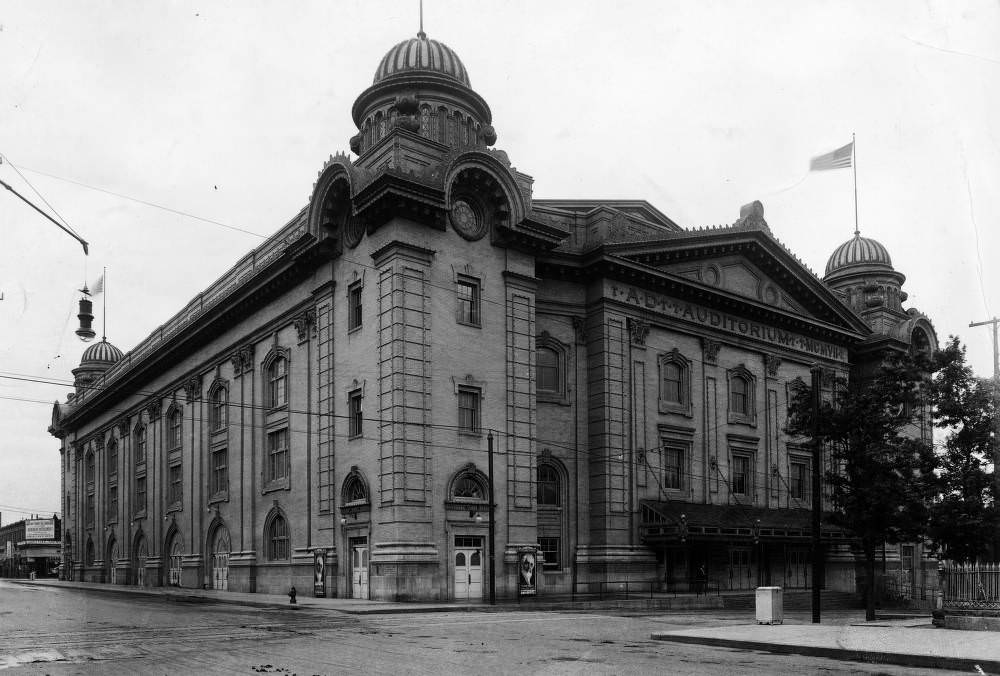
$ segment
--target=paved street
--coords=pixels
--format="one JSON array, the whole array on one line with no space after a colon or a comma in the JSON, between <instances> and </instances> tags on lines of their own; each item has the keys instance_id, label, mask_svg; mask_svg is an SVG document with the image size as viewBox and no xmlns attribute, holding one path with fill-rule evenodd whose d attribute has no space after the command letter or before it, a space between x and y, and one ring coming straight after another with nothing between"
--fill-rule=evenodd
<instances>
[{"instance_id":1,"label":"paved street","mask_svg":"<svg viewBox=\"0 0 1000 676\"><path fill-rule=\"evenodd\" d=\"M273 609L69 589L24 586L0 581L0 668L11 674L236 674L275 673L298 675L356 673L405 674L478 673L561 674L744 674L922 674L924 670L652 641L650 632L697 626L719 628L747 622L746 614L696 613L681 614L604 612L465 612L353 616L323 608ZM789 617L789 622L808 622L808 617Z\"/></svg>"}]
</instances>

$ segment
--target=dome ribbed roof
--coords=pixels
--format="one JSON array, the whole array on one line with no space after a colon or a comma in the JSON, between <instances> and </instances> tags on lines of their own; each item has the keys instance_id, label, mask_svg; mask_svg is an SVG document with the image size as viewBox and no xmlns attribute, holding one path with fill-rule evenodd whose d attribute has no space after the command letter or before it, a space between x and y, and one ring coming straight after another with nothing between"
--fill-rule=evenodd
<instances>
[{"instance_id":1,"label":"dome ribbed roof","mask_svg":"<svg viewBox=\"0 0 1000 676\"><path fill-rule=\"evenodd\" d=\"M469 77L465 67L455 52L444 44L435 40L427 38L421 31L418 36L401 42L391 48L381 61L374 76L373 84L377 84L388 77L412 71L428 71L447 76L471 87Z\"/></svg>"},{"instance_id":2,"label":"dome ribbed roof","mask_svg":"<svg viewBox=\"0 0 1000 676\"><path fill-rule=\"evenodd\" d=\"M891 258L886 248L876 240L855 234L854 238L838 246L828 260L825 271L826 276L845 268L856 266L884 266L892 269Z\"/></svg>"},{"instance_id":3,"label":"dome ribbed roof","mask_svg":"<svg viewBox=\"0 0 1000 676\"><path fill-rule=\"evenodd\" d=\"M114 364L124 356L121 350L104 340L103 340L85 349L81 359L81 366L96 363L104 365Z\"/></svg>"}]
</instances>

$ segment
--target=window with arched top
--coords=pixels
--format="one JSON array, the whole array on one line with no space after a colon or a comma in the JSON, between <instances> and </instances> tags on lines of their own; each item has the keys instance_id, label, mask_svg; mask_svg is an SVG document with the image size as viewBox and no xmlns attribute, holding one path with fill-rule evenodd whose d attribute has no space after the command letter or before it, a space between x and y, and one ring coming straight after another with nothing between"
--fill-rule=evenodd
<instances>
[{"instance_id":1,"label":"window with arched top","mask_svg":"<svg viewBox=\"0 0 1000 676\"><path fill-rule=\"evenodd\" d=\"M562 503L561 496L561 483L558 470L550 464L546 463L539 463L537 470L537 501L539 506L556 507L560 507Z\"/></svg>"},{"instance_id":2,"label":"window with arched top","mask_svg":"<svg viewBox=\"0 0 1000 676\"><path fill-rule=\"evenodd\" d=\"M95 480L95 470L96 464L94 451L91 451L87 453L85 461L86 462L85 475L86 484L93 484Z\"/></svg>"},{"instance_id":3,"label":"window with arched top","mask_svg":"<svg viewBox=\"0 0 1000 676\"><path fill-rule=\"evenodd\" d=\"M288 366L287 359L282 355L278 355L270 361L266 369L267 389L267 404L269 408L276 408L287 404L287 384Z\"/></svg>"},{"instance_id":4,"label":"window with arched top","mask_svg":"<svg viewBox=\"0 0 1000 676\"><path fill-rule=\"evenodd\" d=\"M691 387L691 362L675 348L670 352L658 355L659 383L658 405L660 413L679 413L685 415L691 415L692 408Z\"/></svg>"},{"instance_id":5,"label":"window with arched top","mask_svg":"<svg viewBox=\"0 0 1000 676\"><path fill-rule=\"evenodd\" d=\"M107 474L110 479L117 475L118 461L118 445L116 440L113 439L108 442L106 449L107 455Z\"/></svg>"},{"instance_id":6,"label":"window with arched top","mask_svg":"<svg viewBox=\"0 0 1000 676\"><path fill-rule=\"evenodd\" d=\"M144 464L146 460L146 449L147 439L145 426L140 425L135 428L133 435L135 448L134 449L133 460L136 465Z\"/></svg>"},{"instance_id":7,"label":"window with arched top","mask_svg":"<svg viewBox=\"0 0 1000 676\"><path fill-rule=\"evenodd\" d=\"M183 430L182 413L180 408L172 408L168 416L168 429L167 440L169 449L177 449L181 447L182 443L182 434Z\"/></svg>"},{"instance_id":8,"label":"window with arched top","mask_svg":"<svg viewBox=\"0 0 1000 676\"><path fill-rule=\"evenodd\" d=\"M729 393L728 402L729 423L743 423L752 425L756 423L756 411L755 392L756 378L750 371L742 366L727 372Z\"/></svg>"},{"instance_id":9,"label":"window with arched top","mask_svg":"<svg viewBox=\"0 0 1000 676\"><path fill-rule=\"evenodd\" d=\"M361 475L357 472L351 472L345 480L342 491L342 502L346 505L354 505L368 503L369 497L366 483Z\"/></svg>"},{"instance_id":10,"label":"window with arched top","mask_svg":"<svg viewBox=\"0 0 1000 676\"><path fill-rule=\"evenodd\" d=\"M536 396L537 400L564 404L568 403L567 358L568 352L567 346L550 335L547 331L543 331L536 339Z\"/></svg>"},{"instance_id":11,"label":"window with arched top","mask_svg":"<svg viewBox=\"0 0 1000 676\"><path fill-rule=\"evenodd\" d=\"M218 385L210 392L209 422L211 432L217 432L226 428L228 424L228 391L226 387L222 385Z\"/></svg>"},{"instance_id":12,"label":"window with arched top","mask_svg":"<svg viewBox=\"0 0 1000 676\"><path fill-rule=\"evenodd\" d=\"M455 501L462 502L485 502L488 498L488 490L485 478L473 466L468 465L457 474L452 481L451 485L450 498Z\"/></svg>"},{"instance_id":13,"label":"window with arched top","mask_svg":"<svg viewBox=\"0 0 1000 676\"><path fill-rule=\"evenodd\" d=\"M266 537L268 558L273 561L288 561L290 557L289 530L286 519L280 514L275 514L271 519L267 527L267 532Z\"/></svg>"}]
</instances>

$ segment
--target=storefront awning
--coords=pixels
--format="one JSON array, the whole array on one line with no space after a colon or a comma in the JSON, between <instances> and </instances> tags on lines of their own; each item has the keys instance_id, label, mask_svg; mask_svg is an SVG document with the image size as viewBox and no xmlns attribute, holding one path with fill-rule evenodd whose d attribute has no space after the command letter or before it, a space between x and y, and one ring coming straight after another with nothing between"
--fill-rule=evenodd
<instances>
[{"instance_id":1,"label":"storefront awning","mask_svg":"<svg viewBox=\"0 0 1000 676\"><path fill-rule=\"evenodd\" d=\"M677 542L692 540L744 538L772 541L783 540L801 541L812 537L812 512L805 509L772 509L739 505L714 505L680 502L642 501L640 505L640 529L643 537L647 543ZM824 523L821 529L821 538L825 540L849 540L849 535L841 528Z\"/></svg>"}]
</instances>

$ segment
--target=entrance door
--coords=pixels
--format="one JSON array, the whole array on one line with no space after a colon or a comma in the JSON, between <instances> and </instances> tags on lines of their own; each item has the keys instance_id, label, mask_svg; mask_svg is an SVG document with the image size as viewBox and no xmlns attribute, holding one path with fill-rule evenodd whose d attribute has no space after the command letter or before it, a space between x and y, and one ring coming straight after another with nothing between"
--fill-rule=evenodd
<instances>
[{"instance_id":1,"label":"entrance door","mask_svg":"<svg viewBox=\"0 0 1000 676\"><path fill-rule=\"evenodd\" d=\"M216 531L211 554L212 588L224 591L228 589L228 566L231 547L228 530L223 526L219 526Z\"/></svg>"},{"instance_id":2,"label":"entrance door","mask_svg":"<svg viewBox=\"0 0 1000 676\"><path fill-rule=\"evenodd\" d=\"M914 545L903 544L900 551L901 565L901 574L899 582L900 587L899 592L902 598L907 599L912 599L915 581L914 568Z\"/></svg>"},{"instance_id":3,"label":"entrance door","mask_svg":"<svg viewBox=\"0 0 1000 676\"><path fill-rule=\"evenodd\" d=\"M369 551L367 543L367 537L350 538L352 586L352 598L369 599L368 573Z\"/></svg>"},{"instance_id":4,"label":"entrance door","mask_svg":"<svg viewBox=\"0 0 1000 676\"><path fill-rule=\"evenodd\" d=\"M754 588L752 577L751 554L750 549L739 548L730 550L729 589L750 589Z\"/></svg>"},{"instance_id":5,"label":"entrance door","mask_svg":"<svg viewBox=\"0 0 1000 676\"><path fill-rule=\"evenodd\" d=\"M786 565L785 588L809 588L809 576L810 562L809 549L800 547L791 547L786 550Z\"/></svg>"},{"instance_id":6,"label":"entrance door","mask_svg":"<svg viewBox=\"0 0 1000 676\"><path fill-rule=\"evenodd\" d=\"M141 537L137 542L133 562L135 585L142 587L146 586L146 573L147 547L145 538Z\"/></svg>"},{"instance_id":7,"label":"entrance door","mask_svg":"<svg viewBox=\"0 0 1000 676\"><path fill-rule=\"evenodd\" d=\"M107 579L110 584L117 584L117 562L119 554L117 541L113 541L109 548L106 560L107 570Z\"/></svg>"},{"instance_id":8,"label":"entrance door","mask_svg":"<svg viewBox=\"0 0 1000 676\"><path fill-rule=\"evenodd\" d=\"M482 566L483 550L481 537L455 536L455 565L454 572L456 600L479 600L483 599L482 578Z\"/></svg>"},{"instance_id":9,"label":"entrance door","mask_svg":"<svg viewBox=\"0 0 1000 676\"><path fill-rule=\"evenodd\" d=\"M172 586L180 586L181 578L181 565L182 549L179 536L174 536L169 552L168 571L168 583Z\"/></svg>"}]
</instances>

